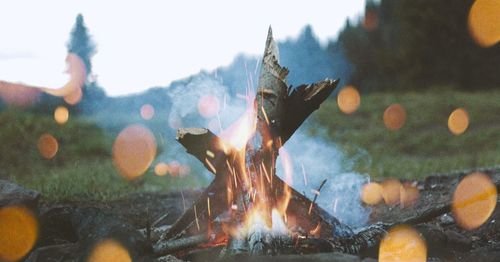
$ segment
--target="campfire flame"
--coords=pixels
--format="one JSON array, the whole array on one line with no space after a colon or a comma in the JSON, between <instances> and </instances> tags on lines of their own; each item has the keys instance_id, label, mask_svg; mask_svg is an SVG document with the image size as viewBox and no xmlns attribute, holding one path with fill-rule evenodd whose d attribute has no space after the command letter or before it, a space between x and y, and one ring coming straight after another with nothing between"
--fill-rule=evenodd
<instances>
[{"instance_id":1,"label":"campfire flame","mask_svg":"<svg viewBox=\"0 0 500 262\"><path fill-rule=\"evenodd\" d=\"M232 156L230 160L225 162L229 175L227 179L227 196L228 210L234 214L242 213L242 220L227 231L234 237L245 237L249 232L257 227L273 233L286 234L288 230L286 211L292 194L289 186L292 182L292 164L290 156L282 147L279 151L286 181L283 191L273 190L273 179L276 163L253 163L247 156L247 150L260 150L270 153L274 146L282 143L268 139L268 137L257 132L257 127L259 123L256 104L252 95L247 95L245 99L247 103L247 108L241 117L229 127L221 132L220 136L226 144L221 146L227 154ZM237 193L244 192L251 200L251 206L239 206ZM229 152L231 147L237 152ZM264 125L269 125L269 121L265 121ZM277 192L282 193L277 196Z\"/></svg>"}]
</instances>

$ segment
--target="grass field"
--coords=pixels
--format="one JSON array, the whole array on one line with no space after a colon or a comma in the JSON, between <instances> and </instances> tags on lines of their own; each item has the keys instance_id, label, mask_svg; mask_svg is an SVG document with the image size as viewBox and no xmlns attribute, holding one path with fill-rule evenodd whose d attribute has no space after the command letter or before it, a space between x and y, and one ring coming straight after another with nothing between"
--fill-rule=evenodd
<instances>
[{"instance_id":1,"label":"grass field","mask_svg":"<svg viewBox=\"0 0 500 262\"><path fill-rule=\"evenodd\" d=\"M0 140L2 144L0 148L0 178L9 179L24 186L34 189L42 193L45 199L50 201L59 200L88 199L113 199L134 192L167 191L180 188L199 186L204 184L192 176L180 177L163 176L159 177L154 175L151 169L139 180L129 182L122 177L114 167L111 155L114 134L104 131L89 120L76 117L70 117L70 121L64 125L58 125L51 116L26 112L9 110L0 112L0 126L1 124ZM59 147L56 155L51 159L46 159L41 156L37 147L38 139L43 133L48 133L57 139Z\"/></svg>"},{"instance_id":2,"label":"grass field","mask_svg":"<svg viewBox=\"0 0 500 262\"><path fill-rule=\"evenodd\" d=\"M348 115L341 113L334 99L326 102L314 116L316 121L326 128L326 135L339 145L349 157L355 159L355 170L377 178L387 177L406 178L419 178L438 172L448 172L452 170L496 165L500 164L500 91L484 91L475 93L461 92L453 90L443 91L430 90L423 92L386 93L361 94L361 105L355 113ZM400 103L406 110L407 117L405 125L399 130L391 131L386 128L383 121L384 110L392 103ZM448 129L447 121L451 112L458 107L464 108L468 112L470 123L468 129L461 135L453 135Z\"/></svg>"},{"instance_id":3,"label":"grass field","mask_svg":"<svg viewBox=\"0 0 500 262\"><path fill-rule=\"evenodd\" d=\"M485 91L474 93L451 91L429 91L424 92L384 93L362 94L360 107L355 113L347 115L339 111L335 98L328 99L314 115L311 122L317 124L311 131L312 135L326 136L339 146L353 163L355 171L368 174L375 178L394 177L401 178L422 178L427 175L438 172L447 172L459 169L497 165L500 164L500 91ZM119 197L132 192L159 191L203 186L207 180L200 180L196 170L186 177L155 176L151 169L138 181L129 182L122 178L116 170L111 159L111 150L114 137L116 131L106 132L95 125L91 120L74 117L65 125L57 125L51 116L17 111L7 110L0 112L0 140L2 144L0 148L0 177L10 179L27 187L40 191L47 200L94 199L107 199ZM405 107L407 115L406 125L397 131L390 131L384 125L382 118L384 110L392 103L399 103ZM457 107L466 108L470 118L470 125L466 132L458 136L451 134L447 126L448 115ZM41 157L37 149L37 141L42 133L51 133L59 141L59 151L53 159L48 160ZM152 120L151 126L165 126Z\"/></svg>"}]
</instances>

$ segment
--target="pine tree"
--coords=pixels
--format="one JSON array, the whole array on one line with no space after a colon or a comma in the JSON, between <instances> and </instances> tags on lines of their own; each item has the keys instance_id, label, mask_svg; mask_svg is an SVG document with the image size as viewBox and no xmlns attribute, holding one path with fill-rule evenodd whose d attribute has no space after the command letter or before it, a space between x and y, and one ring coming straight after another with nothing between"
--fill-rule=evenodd
<instances>
[{"instance_id":1,"label":"pine tree","mask_svg":"<svg viewBox=\"0 0 500 262\"><path fill-rule=\"evenodd\" d=\"M87 76L91 74L92 69L91 58L96 52L96 46L94 42L90 36L84 22L83 14L78 14L75 24L72 30L70 35L70 39L67 44L68 52L73 53L79 56L85 64L87 72Z\"/></svg>"},{"instance_id":2,"label":"pine tree","mask_svg":"<svg viewBox=\"0 0 500 262\"><path fill-rule=\"evenodd\" d=\"M86 68L86 80L83 87L83 96L82 100L78 106L78 111L86 113L91 113L100 107L101 103L106 97L104 90L98 86L98 84L93 80L89 81L89 77L92 73L92 65L91 60L96 51L96 45L95 43L89 34L84 22L83 14L78 14L76 18L75 24L71 32L69 42L68 40L67 46L68 52L78 55L83 62Z\"/></svg>"}]
</instances>

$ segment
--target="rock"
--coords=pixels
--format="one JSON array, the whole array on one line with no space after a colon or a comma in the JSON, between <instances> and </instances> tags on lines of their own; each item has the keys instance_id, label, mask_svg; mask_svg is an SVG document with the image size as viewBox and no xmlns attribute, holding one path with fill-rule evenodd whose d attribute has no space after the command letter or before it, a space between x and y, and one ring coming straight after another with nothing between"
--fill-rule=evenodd
<instances>
[{"instance_id":1,"label":"rock","mask_svg":"<svg viewBox=\"0 0 500 262\"><path fill-rule=\"evenodd\" d=\"M5 206L12 205L22 205L32 209L36 210L37 205L40 197L40 193L33 190L27 189L9 181L0 179L0 208Z\"/></svg>"},{"instance_id":2,"label":"rock","mask_svg":"<svg viewBox=\"0 0 500 262\"><path fill-rule=\"evenodd\" d=\"M440 224L444 226L454 224L455 222L454 218L449 214L447 213L439 217L439 220Z\"/></svg>"}]
</instances>

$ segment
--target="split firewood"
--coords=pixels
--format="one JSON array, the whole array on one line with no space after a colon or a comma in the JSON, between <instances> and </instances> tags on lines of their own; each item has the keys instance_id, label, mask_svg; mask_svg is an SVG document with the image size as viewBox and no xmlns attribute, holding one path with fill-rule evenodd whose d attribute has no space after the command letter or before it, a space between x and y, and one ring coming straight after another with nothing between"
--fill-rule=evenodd
<instances>
[{"instance_id":1,"label":"split firewood","mask_svg":"<svg viewBox=\"0 0 500 262\"><path fill-rule=\"evenodd\" d=\"M230 214L232 223L237 225L243 223L247 210L259 201L266 202L263 213L270 217L271 209L279 206L279 202L285 194L290 194L290 200L287 204L300 227L324 237L339 233L343 236L352 236L352 231L306 197L291 188L277 176L275 167L278 151L304 121L333 91L339 80L326 80L310 85L302 85L295 89L288 86L285 79L289 70L280 66L277 47L270 28L268 35L254 104L256 112L256 131L243 151L236 150L208 130L200 128L179 129L177 140L210 171L215 174L215 179L188 210L174 223L161 242L183 238L209 231L213 227L217 220ZM251 234L240 240L229 241L231 244L243 240L243 246L249 247L248 253L257 255L267 253L273 242L265 239L281 238L256 228L250 228Z\"/></svg>"}]
</instances>

